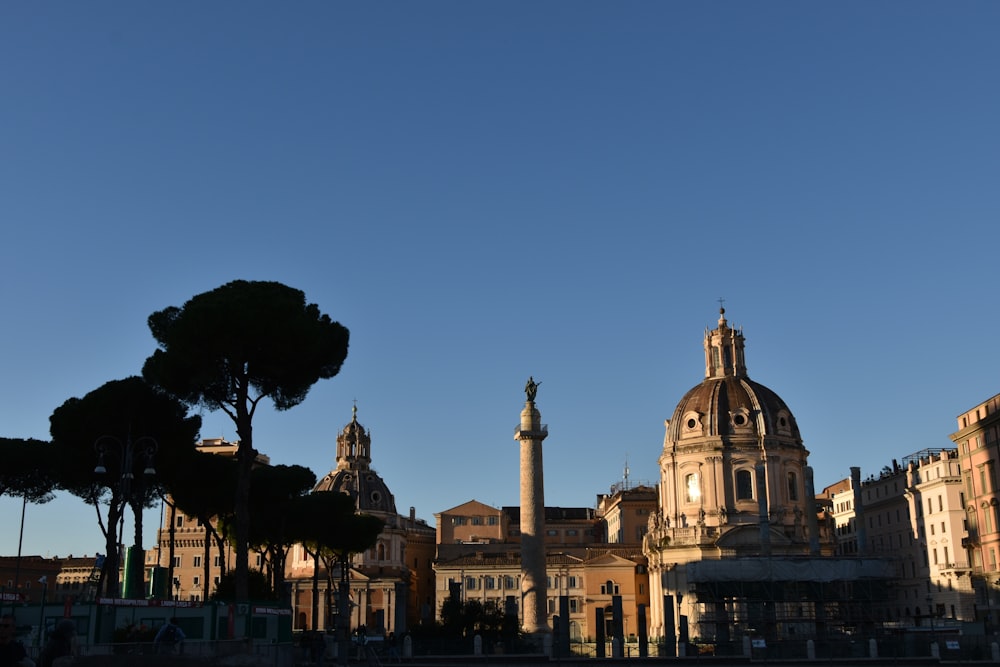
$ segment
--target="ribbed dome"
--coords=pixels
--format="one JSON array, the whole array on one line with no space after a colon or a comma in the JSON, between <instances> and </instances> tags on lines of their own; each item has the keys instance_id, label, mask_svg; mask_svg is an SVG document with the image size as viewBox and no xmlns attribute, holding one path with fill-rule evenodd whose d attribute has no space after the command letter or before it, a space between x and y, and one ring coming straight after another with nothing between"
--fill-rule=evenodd
<instances>
[{"instance_id":1,"label":"ribbed dome","mask_svg":"<svg viewBox=\"0 0 1000 667\"><path fill-rule=\"evenodd\" d=\"M334 491L346 493L355 499L356 508L363 512L383 512L395 514L396 510L394 498L383 479L374 470L335 470L327 474L315 487L315 491Z\"/></svg>"},{"instance_id":2,"label":"ribbed dome","mask_svg":"<svg viewBox=\"0 0 1000 667\"><path fill-rule=\"evenodd\" d=\"M667 423L665 446L702 445L701 438L713 438L730 444L764 446L771 444L801 446L801 437L793 415L783 400L772 390L750 379L747 373L745 358L745 341L741 330L734 329L726 322L724 309L720 309L720 315L717 329L705 331L705 379L686 393L676 407L671 418Z\"/></svg>"},{"instance_id":3,"label":"ribbed dome","mask_svg":"<svg viewBox=\"0 0 1000 667\"><path fill-rule=\"evenodd\" d=\"M337 467L323 478L315 487L314 491L333 491L345 493L353 497L358 511L396 513L394 498L383 479L370 467L371 457L371 433L357 421L357 409L355 405L351 422L347 424L337 437Z\"/></svg>"},{"instance_id":4,"label":"ribbed dome","mask_svg":"<svg viewBox=\"0 0 1000 667\"><path fill-rule=\"evenodd\" d=\"M687 437L705 436L710 437L725 436L744 437L755 440L770 436L780 436L800 441L801 437L793 415L783 400L769 388L748 378L728 376L708 378L687 392L678 404L672 416L666 439L677 441Z\"/></svg>"}]
</instances>

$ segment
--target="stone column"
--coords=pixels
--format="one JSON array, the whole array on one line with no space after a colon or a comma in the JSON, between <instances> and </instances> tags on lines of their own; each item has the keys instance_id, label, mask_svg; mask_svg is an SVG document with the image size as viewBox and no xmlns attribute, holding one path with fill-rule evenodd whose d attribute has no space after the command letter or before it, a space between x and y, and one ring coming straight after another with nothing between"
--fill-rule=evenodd
<instances>
[{"instance_id":1,"label":"stone column","mask_svg":"<svg viewBox=\"0 0 1000 667\"><path fill-rule=\"evenodd\" d=\"M544 496L542 450L542 442L547 435L547 428L542 423L531 394L520 416L520 423L514 438L520 442L520 521L521 543L521 591L523 615L523 630L529 634L549 633L546 609L547 589L544 538Z\"/></svg>"}]
</instances>

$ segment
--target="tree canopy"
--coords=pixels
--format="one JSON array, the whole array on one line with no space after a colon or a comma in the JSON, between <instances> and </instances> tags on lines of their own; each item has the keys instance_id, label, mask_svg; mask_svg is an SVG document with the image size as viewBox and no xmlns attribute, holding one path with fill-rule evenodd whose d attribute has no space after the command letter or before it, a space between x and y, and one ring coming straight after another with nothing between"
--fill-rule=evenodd
<instances>
[{"instance_id":1,"label":"tree canopy","mask_svg":"<svg viewBox=\"0 0 1000 667\"><path fill-rule=\"evenodd\" d=\"M246 601L250 527L249 504L252 469L256 458L252 430L253 416L261 400L270 399L277 410L286 410L302 402L315 382L337 375L348 352L349 331L306 300L303 292L276 282L238 280L193 297L181 307L169 307L152 314L147 321L159 348L144 362L143 377L186 403L224 411L233 421L240 441L237 456L239 468L235 501L236 598Z\"/></svg>"},{"instance_id":2,"label":"tree canopy","mask_svg":"<svg viewBox=\"0 0 1000 667\"><path fill-rule=\"evenodd\" d=\"M0 472L0 496L6 495L24 498L26 502L39 503L48 502L53 497L51 492L58 484L58 475L51 464L58 459L54 456L54 448L49 442L32 439L22 439L0 438L0 458L3 462Z\"/></svg>"},{"instance_id":3,"label":"tree canopy","mask_svg":"<svg viewBox=\"0 0 1000 667\"><path fill-rule=\"evenodd\" d=\"M117 594L117 576L118 566L118 547L117 524L126 504L130 504L135 512L135 545L141 548L142 509L160 496L170 479L184 469L183 461L193 453L201 422L200 416L187 416L187 406L136 377L109 382L79 398L70 398L50 416L50 432L57 451L59 486L94 505L106 540L107 555L103 575L104 593L110 596ZM106 525L100 511L101 503L108 506ZM157 473L153 478L144 473L154 465ZM142 561L137 566L141 582ZM99 465L105 470L103 474L96 473Z\"/></svg>"},{"instance_id":4,"label":"tree canopy","mask_svg":"<svg viewBox=\"0 0 1000 667\"><path fill-rule=\"evenodd\" d=\"M261 466L253 470L250 500L251 527L250 542L266 553L271 586L279 594L283 591L286 554L289 548L295 541L294 518L300 510L298 504L300 499L316 485L316 474L302 466L277 465L273 466Z\"/></svg>"}]
</instances>

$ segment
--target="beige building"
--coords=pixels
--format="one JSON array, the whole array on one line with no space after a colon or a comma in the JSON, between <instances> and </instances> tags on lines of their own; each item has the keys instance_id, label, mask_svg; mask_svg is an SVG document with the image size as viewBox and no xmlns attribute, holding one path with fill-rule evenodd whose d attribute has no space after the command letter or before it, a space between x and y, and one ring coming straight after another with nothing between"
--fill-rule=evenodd
<instances>
[{"instance_id":1,"label":"beige building","mask_svg":"<svg viewBox=\"0 0 1000 667\"><path fill-rule=\"evenodd\" d=\"M656 512L658 504L657 488L643 484L630 488L627 477L624 481L613 486L609 494L600 494L597 498L597 516L601 523L604 541L610 544L632 544L641 545L648 528L650 515Z\"/></svg>"},{"instance_id":2,"label":"beige building","mask_svg":"<svg viewBox=\"0 0 1000 667\"><path fill-rule=\"evenodd\" d=\"M549 628L553 627L553 617L560 615L560 597L566 600L568 634L571 641L593 641L597 635L596 620L598 607L604 612L605 629L611 637L612 598L621 596L623 633L634 641L639 628L639 604L649 609L649 584L645 558L638 540L607 542L604 517L612 516L618 525L628 527L622 535L636 534L635 526L642 516L643 528L650 509L650 487L628 488L617 486L610 494L598 496L598 509L551 507L544 508L544 534L546 591L545 610ZM436 514L438 543L435 565L437 600L436 619L440 620L441 604L456 591L463 601L477 600L486 606L515 613L521 621L521 594L520 513L517 507L494 508L474 500ZM652 504L655 508L655 488Z\"/></svg>"},{"instance_id":3,"label":"beige building","mask_svg":"<svg viewBox=\"0 0 1000 667\"><path fill-rule=\"evenodd\" d=\"M907 554L910 566L909 575L918 579L923 586L901 585L900 590L912 589L912 593L906 601L906 610L913 608L915 622L930 615L937 619L950 619L954 621L975 621L975 596L972 578L972 565L963 543L968 535L961 469L957 450L926 450L903 460L906 465L908 510L911 527L910 531L922 553L923 567L918 567L916 555ZM897 559L906 553L897 546L896 553ZM884 545L892 551L892 543Z\"/></svg>"}]
</instances>

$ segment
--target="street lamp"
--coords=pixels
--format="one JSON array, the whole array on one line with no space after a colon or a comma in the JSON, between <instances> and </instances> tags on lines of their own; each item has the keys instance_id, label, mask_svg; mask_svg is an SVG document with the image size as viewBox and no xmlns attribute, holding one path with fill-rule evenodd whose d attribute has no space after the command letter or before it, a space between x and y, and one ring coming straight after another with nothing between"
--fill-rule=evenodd
<instances>
[{"instance_id":1,"label":"street lamp","mask_svg":"<svg viewBox=\"0 0 1000 667\"><path fill-rule=\"evenodd\" d=\"M42 646L43 633L45 628L44 623L44 613L46 601L47 587L47 576L43 576L37 581L42 584L39 626L37 635L38 647Z\"/></svg>"},{"instance_id":2,"label":"street lamp","mask_svg":"<svg viewBox=\"0 0 1000 667\"><path fill-rule=\"evenodd\" d=\"M133 441L130 433L124 442L113 436L101 436L95 442L94 446L99 458L93 473L104 476L108 471L106 460L117 455L119 467L119 489L121 497L125 503L130 503L133 499L135 476L134 469L137 459L143 462L143 477L155 475L156 471L153 465L153 458L158 449L158 442L151 437L145 436ZM137 537L137 543L128 550L123 597L140 597L143 581L143 554ZM137 509L135 518L137 525L141 520L139 516L141 509ZM139 493L144 490L140 486ZM113 574L117 577L117 571Z\"/></svg>"}]
</instances>

